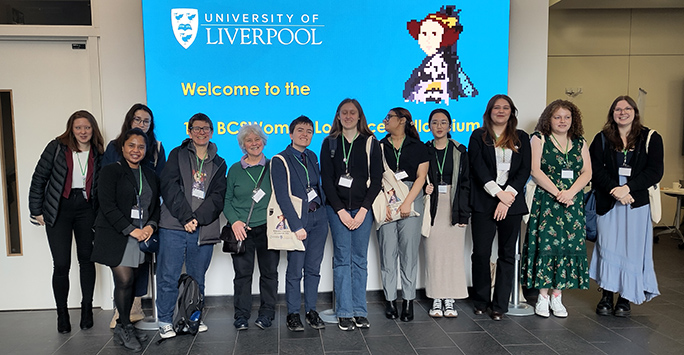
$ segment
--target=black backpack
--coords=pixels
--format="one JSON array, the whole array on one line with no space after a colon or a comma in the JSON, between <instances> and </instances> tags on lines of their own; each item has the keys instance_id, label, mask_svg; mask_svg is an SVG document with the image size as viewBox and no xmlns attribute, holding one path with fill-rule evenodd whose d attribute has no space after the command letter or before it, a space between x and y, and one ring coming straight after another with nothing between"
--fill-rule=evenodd
<instances>
[{"instance_id":1,"label":"black backpack","mask_svg":"<svg viewBox=\"0 0 684 355\"><path fill-rule=\"evenodd\" d=\"M200 291L198 282L190 276L186 274L182 274L179 279L178 284L178 295L173 317L173 329L178 335L188 333L193 335L197 334L200 322L204 314L204 298Z\"/></svg>"}]
</instances>

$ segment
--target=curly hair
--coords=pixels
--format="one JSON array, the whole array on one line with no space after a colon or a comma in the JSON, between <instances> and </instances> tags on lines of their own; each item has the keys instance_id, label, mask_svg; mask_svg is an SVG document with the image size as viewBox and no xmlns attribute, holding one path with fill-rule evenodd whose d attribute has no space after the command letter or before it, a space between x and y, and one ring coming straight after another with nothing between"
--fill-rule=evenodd
<instances>
[{"instance_id":1,"label":"curly hair","mask_svg":"<svg viewBox=\"0 0 684 355\"><path fill-rule=\"evenodd\" d=\"M558 109L563 108L571 112L571 125L568 131L569 138L573 140L581 138L584 133L582 122L582 116L578 107L570 101L558 99L550 103L542 112L535 128L535 130L547 136L552 133L551 124L552 117Z\"/></svg>"}]
</instances>

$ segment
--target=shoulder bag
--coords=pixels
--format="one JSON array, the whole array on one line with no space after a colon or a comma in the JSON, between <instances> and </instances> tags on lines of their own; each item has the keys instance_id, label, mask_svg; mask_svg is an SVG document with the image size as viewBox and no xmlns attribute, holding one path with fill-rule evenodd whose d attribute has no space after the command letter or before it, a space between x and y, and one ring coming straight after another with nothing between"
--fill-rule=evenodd
<instances>
[{"instance_id":1,"label":"shoulder bag","mask_svg":"<svg viewBox=\"0 0 684 355\"><path fill-rule=\"evenodd\" d=\"M659 182L648 188L650 211L651 209L651 218L653 223L656 224L660 222L662 215L662 210L660 188L660 182ZM656 131L654 130L650 130L646 142L646 154L648 155L649 146L652 134Z\"/></svg>"},{"instance_id":2,"label":"shoulder bag","mask_svg":"<svg viewBox=\"0 0 684 355\"><path fill-rule=\"evenodd\" d=\"M297 238L295 232L291 230L287 221L276 199L275 188L272 187L272 192L267 210L267 237L269 250L304 251L305 249L303 242ZM283 161L286 172L285 180L287 183L289 196L295 211L300 217L302 205L302 199L292 195L290 181L290 172L285 158L280 155L276 155L272 158L277 158ZM273 176L271 176L271 183L273 187Z\"/></svg>"},{"instance_id":3,"label":"shoulder bag","mask_svg":"<svg viewBox=\"0 0 684 355\"><path fill-rule=\"evenodd\" d=\"M397 179L394 173L389 167L385 159L384 152L384 145L381 143L381 154L383 159L384 173L383 171L382 189L376 198L373 203L373 212L376 223L376 228L379 229L383 224L401 219L400 213L398 210L402 202L409 195L409 189L407 185ZM412 202L410 216L421 216L414 209ZM388 222L386 219L388 207L391 211L391 218Z\"/></svg>"}]
</instances>

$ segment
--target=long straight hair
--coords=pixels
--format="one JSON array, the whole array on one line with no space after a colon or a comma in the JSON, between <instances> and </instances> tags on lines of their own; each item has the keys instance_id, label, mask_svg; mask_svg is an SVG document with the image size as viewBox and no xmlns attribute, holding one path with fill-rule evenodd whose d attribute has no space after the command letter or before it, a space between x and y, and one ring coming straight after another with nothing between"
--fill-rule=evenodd
<instances>
[{"instance_id":1,"label":"long straight hair","mask_svg":"<svg viewBox=\"0 0 684 355\"><path fill-rule=\"evenodd\" d=\"M641 136L642 125L639 110L635 101L630 96L624 95L616 98L611 105L607 115L607 120L602 130L607 139L611 142L614 148L618 150L631 149L635 147ZM627 146L625 147L619 133L618 128L613 116L615 108L618 102L624 100L634 109L634 119L632 123L631 129L627 137Z\"/></svg>"},{"instance_id":2,"label":"long straight hair","mask_svg":"<svg viewBox=\"0 0 684 355\"><path fill-rule=\"evenodd\" d=\"M329 135L334 138L336 138L342 133L343 129L340 120L340 111L342 106L348 103L352 103L356 108L359 116L359 120L357 123L357 130L360 134L368 136L374 136L374 134L369 128L367 122L366 117L360 104L356 99L350 98L345 98L338 106L334 117L331 129Z\"/></svg>"},{"instance_id":3,"label":"long straight hair","mask_svg":"<svg viewBox=\"0 0 684 355\"><path fill-rule=\"evenodd\" d=\"M495 146L510 149L517 153L518 151L518 147L521 143L516 132L518 122L517 115L518 111L510 97L499 93L491 98L488 103L484 114L483 115L483 127L486 133L482 135L483 142L487 142L487 138L490 137L495 142ZM491 118L491 114L494 108L495 102L500 99L503 99L507 101L511 108L511 113L504 131L498 142L493 130L493 123Z\"/></svg>"},{"instance_id":4,"label":"long straight hair","mask_svg":"<svg viewBox=\"0 0 684 355\"><path fill-rule=\"evenodd\" d=\"M416 139L420 140L420 137L416 129L410 113L407 109L400 107L396 107L389 110L397 114L398 118L405 118L406 120L404 127L404 131L405 135Z\"/></svg>"},{"instance_id":5,"label":"long straight hair","mask_svg":"<svg viewBox=\"0 0 684 355\"><path fill-rule=\"evenodd\" d=\"M92 114L85 110L80 110L73 113L68 119L65 132L56 138L59 142L67 146L71 150L75 152L81 152L76 138L73 132L73 127L75 119L83 118L87 119L91 125L92 135L90 140L91 148L94 148L99 154L103 154L104 150L104 139L101 134L96 120Z\"/></svg>"}]
</instances>

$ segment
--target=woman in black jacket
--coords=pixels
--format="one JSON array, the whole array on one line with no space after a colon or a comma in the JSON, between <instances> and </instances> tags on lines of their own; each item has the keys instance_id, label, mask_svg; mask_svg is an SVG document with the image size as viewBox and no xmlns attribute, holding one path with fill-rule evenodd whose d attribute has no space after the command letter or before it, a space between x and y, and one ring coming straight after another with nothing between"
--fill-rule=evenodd
<instances>
[{"instance_id":1,"label":"woman in black jacket","mask_svg":"<svg viewBox=\"0 0 684 355\"><path fill-rule=\"evenodd\" d=\"M66 131L47 145L38 162L32 178L29 195L29 206L32 224L45 225L54 266L52 282L58 317L58 332L63 333L71 332L71 327L67 305L69 286L69 272L71 260L72 233L75 239L80 272L80 279L82 296L80 329L90 329L93 325L92 301L95 282L95 268L91 258L93 235L92 230L97 210L97 180L103 148L103 139L94 116L86 111L77 111L71 115L67 122Z\"/></svg>"},{"instance_id":2,"label":"woman in black jacket","mask_svg":"<svg viewBox=\"0 0 684 355\"><path fill-rule=\"evenodd\" d=\"M429 123L434 139L426 143L430 159L428 174L430 183L426 188L426 193L430 195L430 215L431 231L423 241L426 269L425 289L427 297L432 298L434 303L428 314L433 317L457 317L458 313L454 306L455 300L468 298L464 255L466 226L470 216L470 208L469 204L470 190L469 164L465 146L450 138L452 122L449 112L444 109L434 109L429 116Z\"/></svg>"},{"instance_id":3,"label":"woman in black jacket","mask_svg":"<svg viewBox=\"0 0 684 355\"><path fill-rule=\"evenodd\" d=\"M602 315L629 316L631 312L630 302L640 304L659 295L652 254L653 237L648 188L658 183L663 176L663 144L661 136L642 125L638 108L630 96L619 96L613 102L608 113L607 121L602 131L596 135L590 147L592 166L592 184L596 194L596 205L598 236L591 260L589 275L603 290L603 296L597 306L596 313ZM614 292L620 293L617 303L613 305Z\"/></svg>"},{"instance_id":4,"label":"woman in black jacket","mask_svg":"<svg viewBox=\"0 0 684 355\"><path fill-rule=\"evenodd\" d=\"M122 148L122 160L104 167L100 179L99 199L100 207L95 224L96 228L94 248L91 260L111 267L115 284L114 299L117 310L121 316L117 322L114 332L114 341L131 350L140 351L142 346L136 337L135 328L130 321L130 313L134 297L134 287L139 265L145 261L145 255L140 248L139 243L148 241L157 228L160 210L158 178L152 170L141 164L146 152L147 137L142 130L135 128L125 133ZM147 336L141 336L141 340L146 340Z\"/></svg>"},{"instance_id":5,"label":"woman in black jacket","mask_svg":"<svg viewBox=\"0 0 684 355\"><path fill-rule=\"evenodd\" d=\"M473 248L472 263L473 294L472 298L476 314L483 314L490 306L492 319L500 321L508 310L508 304L514 277L515 244L519 234L522 216L528 212L524 199L523 188L529 177L531 165L531 154L529 136L523 130L517 130L517 111L510 97L503 95L495 95L488 103L483 118L483 127L476 129L471 136L468 148L472 181L471 195ZM490 260L493 239L498 230L498 255L496 271L496 281L493 298L490 291L491 283Z\"/></svg>"}]
</instances>

